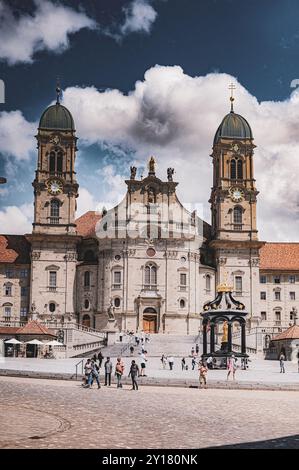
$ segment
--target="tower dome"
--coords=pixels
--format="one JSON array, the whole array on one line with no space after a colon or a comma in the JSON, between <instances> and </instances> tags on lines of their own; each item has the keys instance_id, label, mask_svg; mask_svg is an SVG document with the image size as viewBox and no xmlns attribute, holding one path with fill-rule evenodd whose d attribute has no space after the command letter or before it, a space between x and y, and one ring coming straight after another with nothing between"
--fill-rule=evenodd
<instances>
[{"instance_id":1,"label":"tower dome","mask_svg":"<svg viewBox=\"0 0 299 470\"><path fill-rule=\"evenodd\" d=\"M69 110L64 106L60 104L59 96L61 91L59 86L57 86L56 91L57 95L57 99L56 104L49 106L43 113L40 119L39 129L55 130L53 129L57 130L68 131L66 130L74 131L75 127L73 118Z\"/></svg>"},{"instance_id":2,"label":"tower dome","mask_svg":"<svg viewBox=\"0 0 299 470\"><path fill-rule=\"evenodd\" d=\"M232 83L229 88L231 91L231 95L230 99L231 103L231 111L223 119L221 123L216 132L214 139L214 145L218 143L219 139L223 138L232 139L242 139L240 140L249 139L253 140L253 136L251 128L247 120L242 116L234 112L233 105L234 99L233 94L234 86Z\"/></svg>"}]
</instances>

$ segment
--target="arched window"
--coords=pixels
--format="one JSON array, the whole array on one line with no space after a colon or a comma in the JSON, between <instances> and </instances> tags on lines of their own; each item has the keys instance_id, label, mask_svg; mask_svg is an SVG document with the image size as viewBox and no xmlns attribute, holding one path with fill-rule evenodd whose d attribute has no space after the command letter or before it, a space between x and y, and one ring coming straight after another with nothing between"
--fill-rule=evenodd
<instances>
[{"instance_id":1,"label":"arched window","mask_svg":"<svg viewBox=\"0 0 299 470\"><path fill-rule=\"evenodd\" d=\"M236 161L237 160L233 159L231 161L231 168L230 175L231 179L236 179Z\"/></svg>"},{"instance_id":2,"label":"arched window","mask_svg":"<svg viewBox=\"0 0 299 470\"><path fill-rule=\"evenodd\" d=\"M60 203L57 199L52 199L50 205L50 223L53 224L58 224L59 222Z\"/></svg>"},{"instance_id":3,"label":"arched window","mask_svg":"<svg viewBox=\"0 0 299 470\"><path fill-rule=\"evenodd\" d=\"M241 159L240 158L237 162L237 178L239 179L243 179L243 163Z\"/></svg>"},{"instance_id":4,"label":"arched window","mask_svg":"<svg viewBox=\"0 0 299 470\"><path fill-rule=\"evenodd\" d=\"M120 306L120 298L118 297L117 296L114 300L114 306L117 308L121 307Z\"/></svg>"},{"instance_id":5,"label":"arched window","mask_svg":"<svg viewBox=\"0 0 299 470\"><path fill-rule=\"evenodd\" d=\"M61 175L62 171L63 163L63 152L59 150L60 151L51 151L49 157L49 172L53 175Z\"/></svg>"},{"instance_id":6,"label":"arched window","mask_svg":"<svg viewBox=\"0 0 299 470\"><path fill-rule=\"evenodd\" d=\"M181 309L185 308L185 306L186 304L184 299L180 299L180 308L183 308Z\"/></svg>"},{"instance_id":7,"label":"arched window","mask_svg":"<svg viewBox=\"0 0 299 470\"><path fill-rule=\"evenodd\" d=\"M90 305L90 303L88 299L85 299L84 303L84 307L87 311L89 309Z\"/></svg>"},{"instance_id":8,"label":"arched window","mask_svg":"<svg viewBox=\"0 0 299 470\"><path fill-rule=\"evenodd\" d=\"M145 266L145 288L156 288L157 284L157 269L155 265L150 264Z\"/></svg>"},{"instance_id":9,"label":"arched window","mask_svg":"<svg viewBox=\"0 0 299 470\"><path fill-rule=\"evenodd\" d=\"M51 313L55 312L56 308L56 304L53 302L52 301L49 305L49 310Z\"/></svg>"},{"instance_id":10,"label":"arched window","mask_svg":"<svg viewBox=\"0 0 299 470\"><path fill-rule=\"evenodd\" d=\"M85 288L89 288L90 286L90 273L89 271L85 271L84 274L84 286Z\"/></svg>"},{"instance_id":11,"label":"arched window","mask_svg":"<svg viewBox=\"0 0 299 470\"><path fill-rule=\"evenodd\" d=\"M211 290L211 277L208 273L206 276L206 290L209 291Z\"/></svg>"},{"instance_id":12,"label":"arched window","mask_svg":"<svg viewBox=\"0 0 299 470\"><path fill-rule=\"evenodd\" d=\"M234 230L242 230L242 208L239 206L235 206L233 210L233 218Z\"/></svg>"}]
</instances>

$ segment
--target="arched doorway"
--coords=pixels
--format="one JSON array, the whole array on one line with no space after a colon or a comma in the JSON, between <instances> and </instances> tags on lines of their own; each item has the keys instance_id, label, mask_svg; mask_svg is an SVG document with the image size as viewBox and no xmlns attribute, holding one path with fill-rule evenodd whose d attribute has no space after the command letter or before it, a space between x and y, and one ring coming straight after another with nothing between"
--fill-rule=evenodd
<instances>
[{"instance_id":1,"label":"arched doorway","mask_svg":"<svg viewBox=\"0 0 299 470\"><path fill-rule=\"evenodd\" d=\"M85 314L82 319L82 325L86 327L90 328L91 324L90 316L87 314Z\"/></svg>"},{"instance_id":2,"label":"arched doorway","mask_svg":"<svg viewBox=\"0 0 299 470\"><path fill-rule=\"evenodd\" d=\"M143 315L143 331L147 333L156 333L157 331L157 313L155 309L150 307L149 307L144 310Z\"/></svg>"}]
</instances>

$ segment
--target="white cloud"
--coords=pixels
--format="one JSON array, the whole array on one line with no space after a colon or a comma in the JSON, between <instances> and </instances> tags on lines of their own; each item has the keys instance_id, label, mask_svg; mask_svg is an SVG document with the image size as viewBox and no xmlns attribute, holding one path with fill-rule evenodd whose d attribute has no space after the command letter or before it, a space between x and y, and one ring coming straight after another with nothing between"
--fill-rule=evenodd
<instances>
[{"instance_id":1,"label":"white cloud","mask_svg":"<svg viewBox=\"0 0 299 470\"><path fill-rule=\"evenodd\" d=\"M83 12L78 12L71 8L63 5L45 0L35 0L36 8L32 16L24 14L18 18L14 15L12 10L4 1L0 1L0 57L11 65L21 62L32 62L35 51L48 50L56 53L60 53L69 47L69 35L75 33L83 28L89 28L91 29L96 27L95 21L88 17Z\"/></svg>"},{"instance_id":2,"label":"white cloud","mask_svg":"<svg viewBox=\"0 0 299 470\"><path fill-rule=\"evenodd\" d=\"M36 143L34 137L37 127L37 123L31 123L26 120L20 110L7 112L4 111L0 113L0 154L7 156L13 156L18 160L28 160L31 152L36 148Z\"/></svg>"},{"instance_id":3,"label":"white cloud","mask_svg":"<svg viewBox=\"0 0 299 470\"><path fill-rule=\"evenodd\" d=\"M2 210L0 210L0 220L1 234L20 234L31 233L32 229L33 209L33 204L24 204L19 207L15 206L9 206Z\"/></svg>"},{"instance_id":4,"label":"white cloud","mask_svg":"<svg viewBox=\"0 0 299 470\"><path fill-rule=\"evenodd\" d=\"M120 31L122 35L134 32L142 32L149 33L151 29L152 25L156 19L157 13L149 3L147 0L133 0L128 6L124 7L125 17L124 23L120 27Z\"/></svg>"},{"instance_id":5,"label":"white cloud","mask_svg":"<svg viewBox=\"0 0 299 470\"><path fill-rule=\"evenodd\" d=\"M209 209L208 202L212 180L212 165L210 155L215 132L225 114L229 111L228 86L232 80L237 83L236 79L227 74L214 73L204 76L190 77L178 66L157 66L147 70L143 81L138 81L133 91L126 96L118 90L97 91L94 87L65 89L64 103L73 113L78 131L78 136L88 144L105 142L135 151L134 159L143 165L150 154L158 156L159 174L165 179L167 166L174 166L176 180L180 182L178 193L183 202L204 203L205 207L206 219L209 220ZM244 116L251 123L257 147L254 158L257 187L260 192L258 203L260 238L271 240L298 240L297 230L299 215L299 188L297 182L299 171L299 134L297 128L299 120L299 91L295 90L289 99L283 102L259 102L241 84L237 84L235 110ZM114 196L123 195L123 186L118 191L116 185L111 189ZM105 178L109 180L109 171L107 170Z\"/></svg>"}]
</instances>

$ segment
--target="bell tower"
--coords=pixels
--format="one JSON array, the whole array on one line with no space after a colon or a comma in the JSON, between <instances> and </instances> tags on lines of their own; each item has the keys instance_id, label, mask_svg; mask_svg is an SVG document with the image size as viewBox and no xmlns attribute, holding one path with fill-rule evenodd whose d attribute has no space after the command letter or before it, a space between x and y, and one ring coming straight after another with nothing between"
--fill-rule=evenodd
<instances>
[{"instance_id":1,"label":"bell tower","mask_svg":"<svg viewBox=\"0 0 299 470\"><path fill-rule=\"evenodd\" d=\"M56 89L57 97L56 103L45 110L41 117L37 134L38 158L37 169L33 183L35 200L34 207L34 214L33 233L62 234L70 234L75 233L75 223L76 199L78 196L78 187L75 170L76 146L77 141L73 117L68 109L60 104L60 95L61 91L58 85Z\"/></svg>"},{"instance_id":2,"label":"bell tower","mask_svg":"<svg viewBox=\"0 0 299 470\"><path fill-rule=\"evenodd\" d=\"M234 286L234 295L241 298L250 314L251 325L254 318L257 320L258 311L259 265L259 248L265 243L258 241L256 213L257 197L258 193L255 182L253 161L255 145L251 128L246 119L234 111L234 99L233 95L234 85L230 85L231 94L230 98L231 110L223 119L215 134L211 156L213 161L213 184L210 197L213 240L209 243L214 252L218 283L227 275L230 284Z\"/></svg>"},{"instance_id":3,"label":"bell tower","mask_svg":"<svg viewBox=\"0 0 299 470\"><path fill-rule=\"evenodd\" d=\"M76 211L76 199L78 195L78 185L76 179L75 167L76 147L77 139L75 133L74 121L69 110L60 103L61 88L57 85L57 99L55 104L48 107L42 114L37 132L38 162L33 183L34 193L34 216L33 231L27 238L31 244L31 278L30 295L31 315L42 321L52 321L57 324L75 320L76 316L73 293L76 277L77 253L80 238L76 233L75 215Z\"/></svg>"}]
</instances>

